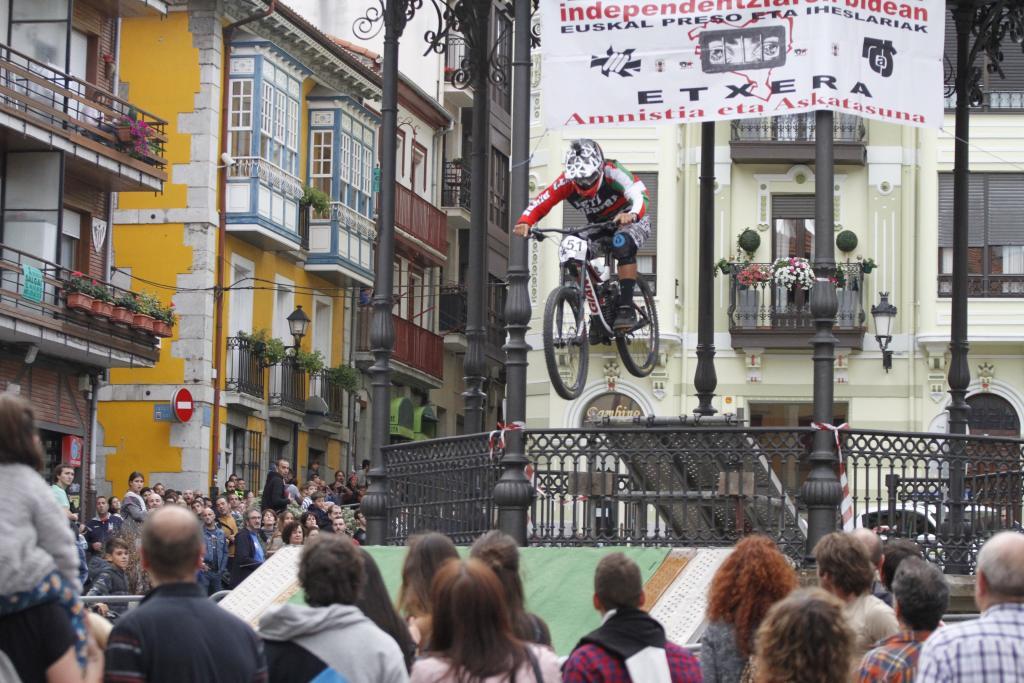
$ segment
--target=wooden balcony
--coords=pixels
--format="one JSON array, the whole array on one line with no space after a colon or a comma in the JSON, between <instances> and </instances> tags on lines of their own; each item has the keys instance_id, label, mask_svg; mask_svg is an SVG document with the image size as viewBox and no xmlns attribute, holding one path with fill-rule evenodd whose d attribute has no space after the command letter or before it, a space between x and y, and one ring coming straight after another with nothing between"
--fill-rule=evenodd
<instances>
[{"instance_id":1,"label":"wooden balcony","mask_svg":"<svg viewBox=\"0 0 1024 683\"><path fill-rule=\"evenodd\" d=\"M36 345L41 353L94 367L111 368L151 367L158 360L160 351L159 340L152 334L136 330L127 324L118 323L103 315L71 309L67 306L65 287L72 274L65 268L9 246L0 243L0 343L6 345L17 344ZM129 292L102 282L116 299Z\"/></svg>"},{"instance_id":2,"label":"wooden balcony","mask_svg":"<svg viewBox=\"0 0 1024 683\"><path fill-rule=\"evenodd\" d=\"M423 385L432 388L439 386L443 376L443 338L436 334L396 315L391 315L395 331L395 342L392 356L392 360L425 375ZM361 307L357 313L357 352L364 354L371 353L370 332L373 310L369 307ZM407 375L405 379L416 381L416 376Z\"/></svg>"},{"instance_id":3,"label":"wooden balcony","mask_svg":"<svg viewBox=\"0 0 1024 683\"><path fill-rule=\"evenodd\" d=\"M396 236L403 245L412 251L411 255L423 258L435 265L443 265L447 258L448 243L447 236L447 217L445 213L401 184L396 184L396 197L395 214Z\"/></svg>"},{"instance_id":4,"label":"wooden balcony","mask_svg":"<svg viewBox=\"0 0 1024 683\"><path fill-rule=\"evenodd\" d=\"M769 281L750 285L741 284L737 275L745 268L752 265L770 268L771 264L732 263L728 315L732 346L736 348L790 348L807 349L815 330L815 323L809 307L809 293L801 290L790 291ZM864 274L859 263L838 265L844 274L845 283L838 283L836 291L839 305L832 333L838 338L838 346L859 350L863 348L866 315L862 303L863 282Z\"/></svg>"},{"instance_id":5,"label":"wooden balcony","mask_svg":"<svg viewBox=\"0 0 1024 683\"><path fill-rule=\"evenodd\" d=\"M164 149L166 142L165 121L149 114L97 86L57 70L5 45L0 45L0 125L16 133L17 137L7 134L6 141L7 148L32 149L58 149L65 152L69 171L89 178L92 184L111 191L161 191L166 180Z\"/></svg>"},{"instance_id":6,"label":"wooden balcony","mask_svg":"<svg viewBox=\"0 0 1024 683\"><path fill-rule=\"evenodd\" d=\"M763 118L734 120L731 125L731 159L738 163L813 163L815 159L815 115L811 113ZM860 117L846 114L835 114L834 119L834 151L836 164L861 165L866 164L866 125Z\"/></svg>"}]
</instances>

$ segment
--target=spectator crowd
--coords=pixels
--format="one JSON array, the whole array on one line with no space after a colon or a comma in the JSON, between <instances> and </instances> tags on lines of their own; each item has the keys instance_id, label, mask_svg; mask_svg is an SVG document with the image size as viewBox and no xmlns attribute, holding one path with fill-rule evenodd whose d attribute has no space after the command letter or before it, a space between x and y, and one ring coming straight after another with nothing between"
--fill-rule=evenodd
<instances>
[{"instance_id":1,"label":"spectator crowd","mask_svg":"<svg viewBox=\"0 0 1024 683\"><path fill-rule=\"evenodd\" d=\"M286 460L276 462L258 499L237 476L226 481L224 493L211 499L193 491L175 491L132 472L123 498L96 498L94 518L80 520L67 494L74 472L57 466L49 488L40 476L42 451L30 405L14 397L0 394L0 486L10 507L0 522L0 681L27 683L200 681L204 682L361 683L624 683L754 682L772 683L1024 681L1024 535L1007 531L989 538L977 555L975 597L980 617L944 625L951 595L946 577L911 540L883 540L871 530L825 535L814 548L817 588L802 588L794 565L769 538L753 535L741 539L713 577L699 653L667 639L664 627L647 613L641 568L623 552L605 552L594 571L592 605L601 622L561 661L552 650L550 629L541 617L527 610L516 542L496 530L479 537L464 558L446 535L431 533L410 537L394 601L374 560L362 547L366 524L357 507L366 489L366 470L323 483L316 467L299 487ZM301 544L298 578L306 603L275 605L250 626L208 598L242 583L277 551ZM125 597L146 595L129 610Z\"/></svg>"}]
</instances>

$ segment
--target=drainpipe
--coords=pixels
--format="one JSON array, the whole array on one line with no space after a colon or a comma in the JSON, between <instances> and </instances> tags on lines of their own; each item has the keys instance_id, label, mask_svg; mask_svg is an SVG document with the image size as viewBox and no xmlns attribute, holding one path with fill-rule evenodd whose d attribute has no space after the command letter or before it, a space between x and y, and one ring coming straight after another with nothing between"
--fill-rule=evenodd
<instances>
[{"instance_id":1,"label":"drainpipe","mask_svg":"<svg viewBox=\"0 0 1024 683\"><path fill-rule=\"evenodd\" d=\"M216 494L216 464L220 448L220 404L223 358L224 354L222 342L224 323L223 303L225 282L226 206L227 165L220 163L227 151L227 135L230 74L230 50L231 38L235 30L243 25L269 17L276 12L276 0L271 0L266 9L225 26L222 30L224 53L222 68L219 156L215 163L221 167L218 171L218 225L215 276L216 280L215 292L214 377L214 392L211 425L211 445L209 487L212 495Z\"/></svg>"}]
</instances>

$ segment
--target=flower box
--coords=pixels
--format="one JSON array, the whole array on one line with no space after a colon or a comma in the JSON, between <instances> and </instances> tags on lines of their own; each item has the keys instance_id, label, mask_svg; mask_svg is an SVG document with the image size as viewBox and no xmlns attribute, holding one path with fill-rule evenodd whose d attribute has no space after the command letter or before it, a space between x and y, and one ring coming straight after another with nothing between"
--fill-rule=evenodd
<instances>
[{"instance_id":1,"label":"flower box","mask_svg":"<svg viewBox=\"0 0 1024 683\"><path fill-rule=\"evenodd\" d=\"M132 141L132 130L130 126L126 125L122 125L114 128L115 136L119 143L128 143Z\"/></svg>"},{"instance_id":2,"label":"flower box","mask_svg":"<svg viewBox=\"0 0 1024 683\"><path fill-rule=\"evenodd\" d=\"M133 325L134 313L127 308L120 306L114 306L111 317L113 322L123 324L129 326Z\"/></svg>"},{"instance_id":3,"label":"flower box","mask_svg":"<svg viewBox=\"0 0 1024 683\"><path fill-rule=\"evenodd\" d=\"M137 330L149 333L153 333L153 328L154 318L149 315L141 313L135 313L133 317L132 327Z\"/></svg>"},{"instance_id":4,"label":"flower box","mask_svg":"<svg viewBox=\"0 0 1024 683\"><path fill-rule=\"evenodd\" d=\"M83 312L91 313L94 300L94 298L81 292L68 292L66 302L67 307L73 310L77 310Z\"/></svg>"},{"instance_id":5,"label":"flower box","mask_svg":"<svg viewBox=\"0 0 1024 683\"><path fill-rule=\"evenodd\" d=\"M168 338L172 336L172 328L170 324L161 320L155 319L153 323L153 334L158 337L164 338Z\"/></svg>"},{"instance_id":6,"label":"flower box","mask_svg":"<svg viewBox=\"0 0 1024 683\"><path fill-rule=\"evenodd\" d=\"M92 303L92 312L95 316L107 319L112 318L114 306L111 302L100 299L94 299Z\"/></svg>"}]
</instances>

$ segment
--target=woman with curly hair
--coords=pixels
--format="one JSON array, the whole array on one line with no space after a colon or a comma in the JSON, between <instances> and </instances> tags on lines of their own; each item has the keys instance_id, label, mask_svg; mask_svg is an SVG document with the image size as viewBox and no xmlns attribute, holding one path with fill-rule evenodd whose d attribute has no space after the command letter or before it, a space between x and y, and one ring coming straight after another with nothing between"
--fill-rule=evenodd
<instances>
[{"instance_id":1,"label":"woman with curly hair","mask_svg":"<svg viewBox=\"0 0 1024 683\"><path fill-rule=\"evenodd\" d=\"M713 683L735 683L741 680L754 649L753 637L759 625L771 606L791 593L798 585L796 572L772 540L764 536L754 535L742 539L717 571L711 585L707 616L709 624L701 640L701 665L705 682Z\"/></svg>"},{"instance_id":2,"label":"woman with curly hair","mask_svg":"<svg viewBox=\"0 0 1024 683\"><path fill-rule=\"evenodd\" d=\"M774 605L768 612L756 633L756 647L753 660L753 679L761 683L833 683L849 680L851 668L855 637L844 616L842 603L822 589L812 588L798 590Z\"/></svg>"}]
</instances>

